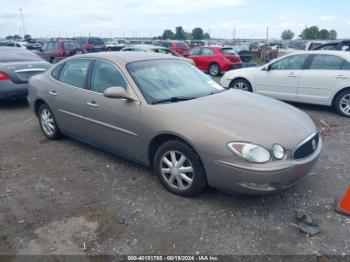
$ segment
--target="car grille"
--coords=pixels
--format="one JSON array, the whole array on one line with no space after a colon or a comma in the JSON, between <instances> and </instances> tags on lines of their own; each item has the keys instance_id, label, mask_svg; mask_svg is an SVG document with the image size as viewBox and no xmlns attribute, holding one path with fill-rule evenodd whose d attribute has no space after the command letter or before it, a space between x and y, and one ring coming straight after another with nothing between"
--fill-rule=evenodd
<instances>
[{"instance_id":1,"label":"car grille","mask_svg":"<svg viewBox=\"0 0 350 262\"><path fill-rule=\"evenodd\" d=\"M303 159L306 158L311 155L315 152L318 146L320 137L318 132L312 136L299 145L295 150L293 154L293 158L297 160Z\"/></svg>"}]
</instances>

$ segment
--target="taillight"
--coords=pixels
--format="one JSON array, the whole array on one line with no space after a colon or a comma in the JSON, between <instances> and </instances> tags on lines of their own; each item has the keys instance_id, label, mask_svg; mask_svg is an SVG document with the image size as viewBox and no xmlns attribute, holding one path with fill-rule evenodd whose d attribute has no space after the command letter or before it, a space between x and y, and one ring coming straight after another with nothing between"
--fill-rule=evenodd
<instances>
[{"instance_id":1,"label":"taillight","mask_svg":"<svg viewBox=\"0 0 350 262\"><path fill-rule=\"evenodd\" d=\"M5 73L0 71L0 80L9 80L10 79L8 75Z\"/></svg>"},{"instance_id":2,"label":"taillight","mask_svg":"<svg viewBox=\"0 0 350 262\"><path fill-rule=\"evenodd\" d=\"M84 48L88 50L88 49L92 49L94 47L92 45L86 44L88 45L84 45Z\"/></svg>"},{"instance_id":3,"label":"taillight","mask_svg":"<svg viewBox=\"0 0 350 262\"><path fill-rule=\"evenodd\" d=\"M102 49L106 49L105 50L108 48L106 47L108 46L104 45L103 44Z\"/></svg>"}]
</instances>

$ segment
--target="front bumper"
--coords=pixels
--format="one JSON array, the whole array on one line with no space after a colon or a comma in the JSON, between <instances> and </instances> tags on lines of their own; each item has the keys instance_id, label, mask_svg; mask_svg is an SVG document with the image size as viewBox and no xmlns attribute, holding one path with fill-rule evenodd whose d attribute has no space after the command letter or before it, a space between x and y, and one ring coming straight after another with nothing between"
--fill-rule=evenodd
<instances>
[{"instance_id":1,"label":"front bumper","mask_svg":"<svg viewBox=\"0 0 350 262\"><path fill-rule=\"evenodd\" d=\"M19 98L23 98L27 96L28 92L28 83L20 84L16 84L10 80L2 80L0 84L0 99L6 99Z\"/></svg>"},{"instance_id":2,"label":"front bumper","mask_svg":"<svg viewBox=\"0 0 350 262\"><path fill-rule=\"evenodd\" d=\"M209 185L223 191L257 195L267 194L285 189L295 184L308 175L310 171L317 161L320 155L322 147L322 141L320 140L317 150L310 156L306 159L302 160L290 160L288 163L270 167L266 166L261 168L249 168L232 163L218 160L213 163L207 171L207 177Z\"/></svg>"}]
</instances>

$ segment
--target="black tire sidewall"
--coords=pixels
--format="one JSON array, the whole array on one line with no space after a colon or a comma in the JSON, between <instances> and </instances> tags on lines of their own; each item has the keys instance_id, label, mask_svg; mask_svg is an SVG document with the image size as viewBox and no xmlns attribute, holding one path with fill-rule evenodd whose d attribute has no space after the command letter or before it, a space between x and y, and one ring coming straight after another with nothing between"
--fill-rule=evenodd
<instances>
[{"instance_id":1,"label":"black tire sidewall","mask_svg":"<svg viewBox=\"0 0 350 262\"><path fill-rule=\"evenodd\" d=\"M251 85L247 80L243 79L237 79L233 81L232 81L230 85L230 88L235 89L234 86L236 83L241 82L245 84L248 88L248 91L251 92L252 92L252 88Z\"/></svg>"},{"instance_id":2,"label":"black tire sidewall","mask_svg":"<svg viewBox=\"0 0 350 262\"><path fill-rule=\"evenodd\" d=\"M39 107L38 114L39 124L41 129L43 133L47 138L51 140L55 140L59 139L62 135L58 127L57 122L52 112L52 111L47 104L43 104ZM54 121L55 129L53 135L49 136L51 135L47 135L42 126L41 119L41 114L44 109L50 110L49 111Z\"/></svg>"},{"instance_id":3,"label":"black tire sidewall","mask_svg":"<svg viewBox=\"0 0 350 262\"><path fill-rule=\"evenodd\" d=\"M334 102L334 106L338 114L342 115L342 116L350 118L350 115L347 115L343 113L340 107L340 102L343 97L347 94L350 94L350 88L348 89L346 89L342 91L337 95L335 100Z\"/></svg>"},{"instance_id":4,"label":"black tire sidewall","mask_svg":"<svg viewBox=\"0 0 350 262\"><path fill-rule=\"evenodd\" d=\"M158 149L154 158L153 165L154 171L157 176L166 189L171 192L177 195L188 197L192 197L197 195L201 193L205 189L207 185L207 181L204 168L202 163L197 153L189 146L185 143L181 141L177 140L171 140L162 144ZM185 190L179 190L174 188L167 184L162 175L160 169L161 159L167 151L171 151L172 150L177 151L183 154L188 158L191 163L194 170L194 176L193 181L191 187Z\"/></svg>"}]
</instances>

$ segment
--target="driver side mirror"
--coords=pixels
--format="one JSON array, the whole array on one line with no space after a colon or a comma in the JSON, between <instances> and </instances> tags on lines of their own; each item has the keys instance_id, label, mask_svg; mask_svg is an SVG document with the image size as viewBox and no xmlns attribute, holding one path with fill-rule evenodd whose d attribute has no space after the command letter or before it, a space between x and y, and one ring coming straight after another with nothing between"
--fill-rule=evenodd
<instances>
[{"instance_id":1,"label":"driver side mirror","mask_svg":"<svg viewBox=\"0 0 350 262\"><path fill-rule=\"evenodd\" d=\"M109 87L111 88L107 88L104 92L104 96L108 98L120 99L124 99L131 102L136 101L126 90L124 87Z\"/></svg>"},{"instance_id":2,"label":"driver side mirror","mask_svg":"<svg viewBox=\"0 0 350 262\"><path fill-rule=\"evenodd\" d=\"M270 64L268 65L263 67L262 70L263 71L271 71L272 69L272 64Z\"/></svg>"}]
</instances>

